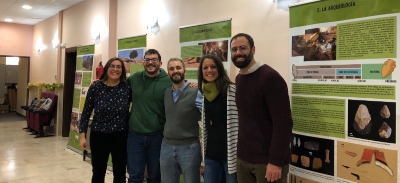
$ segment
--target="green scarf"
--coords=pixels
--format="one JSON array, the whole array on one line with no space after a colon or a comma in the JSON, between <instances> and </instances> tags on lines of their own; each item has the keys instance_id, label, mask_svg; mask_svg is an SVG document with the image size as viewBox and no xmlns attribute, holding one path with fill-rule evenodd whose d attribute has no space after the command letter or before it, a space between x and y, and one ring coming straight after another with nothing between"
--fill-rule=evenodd
<instances>
[{"instance_id":1,"label":"green scarf","mask_svg":"<svg viewBox=\"0 0 400 183\"><path fill-rule=\"evenodd\" d=\"M206 99L210 102L211 102L218 96L219 92L217 87L215 83L213 82L209 83L203 83L203 92Z\"/></svg>"}]
</instances>

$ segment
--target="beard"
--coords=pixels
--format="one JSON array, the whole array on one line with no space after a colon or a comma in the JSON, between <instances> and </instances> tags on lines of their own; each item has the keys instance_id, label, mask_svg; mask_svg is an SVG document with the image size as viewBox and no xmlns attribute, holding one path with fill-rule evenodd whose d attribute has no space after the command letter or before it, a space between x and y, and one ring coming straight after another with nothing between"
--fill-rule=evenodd
<instances>
[{"instance_id":1,"label":"beard","mask_svg":"<svg viewBox=\"0 0 400 183\"><path fill-rule=\"evenodd\" d=\"M150 71L147 67L147 66L144 67L147 74L149 75L153 75L157 73L158 71L159 73L160 67L157 63L157 65L153 65L154 69L155 67L154 71Z\"/></svg>"},{"instance_id":2,"label":"beard","mask_svg":"<svg viewBox=\"0 0 400 183\"><path fill-rule=\"evenodd\" d=\"M172 74L174 75L170 76L171 81L175 84L178 84L184 80L184 74L180 73L175 73L177 74ZM181 77L176 77L176 76L180 76Z\"/></svg>"},{"instance_id":3,"label":"beard","mask_svg":"<svg viewBox=\"0 0 400 183\"><path fill-rule=\"evenodd\" d=\"M236 67L242 69L240 68L244 68L247 67L252 60L253 58L253 54L250 52L248 55L244 54L242 55L238 55L231 58L233 59L231 59L233 63ZM244 61L240 62L235 61L239 58L244 58Z\"/></svg>"}]
</instances>

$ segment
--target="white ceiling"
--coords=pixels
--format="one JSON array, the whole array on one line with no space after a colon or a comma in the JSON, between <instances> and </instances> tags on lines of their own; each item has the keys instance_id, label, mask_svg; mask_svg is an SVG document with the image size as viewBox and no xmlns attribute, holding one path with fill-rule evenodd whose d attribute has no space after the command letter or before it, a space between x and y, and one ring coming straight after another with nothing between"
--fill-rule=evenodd
<instances>
[{"instance_id":1,"label":"white ceiling","mask_svg":"<svg viewBox=\"0 0 400 183\"><path fill-rule=\"evenodd\" d=\"M68 8L80 2L85 0L0 0L0 21L5 23L4 19L9 18L14 20L10 23L26 24L33 25L42 21L56 14L60 11ZM28 5L33 8L28 10L22 8L23 5Z\"/></svg>"}]
</instances>

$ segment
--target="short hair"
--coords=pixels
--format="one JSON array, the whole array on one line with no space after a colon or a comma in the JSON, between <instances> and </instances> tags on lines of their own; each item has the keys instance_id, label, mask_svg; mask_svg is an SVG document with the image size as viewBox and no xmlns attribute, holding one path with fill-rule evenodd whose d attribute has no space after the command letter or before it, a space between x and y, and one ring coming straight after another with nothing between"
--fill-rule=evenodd
<instances>
[{"instance_id":1,"label":"short hair","mask_svg":"<svg viewBox=\"0 0 400 183\"><path fill-rule=\"evenodd\" d=\"M159 61L161 61L161 56L159 52L157 50L153 49L149 49L145 52L144 56L144 60L146 55L157 54L158 56Z\"/></svg>"},{"instance_id":2,"label":"short hair","mask_svg":"<svg viewBox=\"0 0 400 183\"><path fill-rule=\"evenodd\" d=\"M218 90L225 96L227 95L227 90L229 86L229 84L234 84L229 78L226 72L225 71L223 64L220 58L214 55L208 54L201 57L198 72L198 88L201 93L203 93L203 85L202 87L203 82L207 83L203 76L203 68L202 70L204 60L208 58L209 59L213 60L217 68L218 76L218 78L214 81L216 84Z\"/></svg>"},{"instance_id":3,"label":"short hair","mask_svg":"<svg viewBox=\"0 0 400 183\"><path fill-rule=\"evenodd\" d=\"M184 63L182 59L178 58L170 58L168 62L167 63L167 68L169 64L171 61L180 61L182 63L184 71L186 71L186 68ZM168 68L167 69L168 71Z\"/></svg>"},{"instance_id":4,"label":"short hair","mask_svg":"<svg viewBox=\"0 0 400 183\"><path fill-rule=\"evenodd\" d=\"M231 38L230 42L230 46L232 42L235 38L236 39L240 37L245 37L248 41L250 45L250 48L253 48L254 46L254 42L253 38L249 35L245 33L239 33L237 34Z\"/></svg>"},{"instance_id":5,"label":"short hair","mask_svg":"<svg viewBox=\"0 0 400 183\"><path fill-rule=\"evenodd\" d=\"M110 66L113 61L117 60L121 62L121 66L122 72L120 78L120 82L126 82L126 72L124 63L121 58L116 57L112 57L114 58L109 59L105 65L103 70L102 75L101 75L99 80L103 82L106 82L108 79L108 70Z\"/></svg>"}]
</instances>

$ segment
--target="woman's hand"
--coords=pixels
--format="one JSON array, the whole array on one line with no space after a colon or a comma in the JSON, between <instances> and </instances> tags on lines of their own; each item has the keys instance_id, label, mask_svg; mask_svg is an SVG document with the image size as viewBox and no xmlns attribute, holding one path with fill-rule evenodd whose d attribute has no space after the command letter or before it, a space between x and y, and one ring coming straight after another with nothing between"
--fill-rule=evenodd
<instances>
[{"instance_id":1,"label":"woman's hand","mask_svg":"<svg viewBox=\"0 0 400 183\"><path fill-rule=\"evenodd\" d=\"M87 148L86 143L85 133L81 133L80 142L80 146L82 150L86 150L86 146Z\"/></svg>"}]
</instances>

